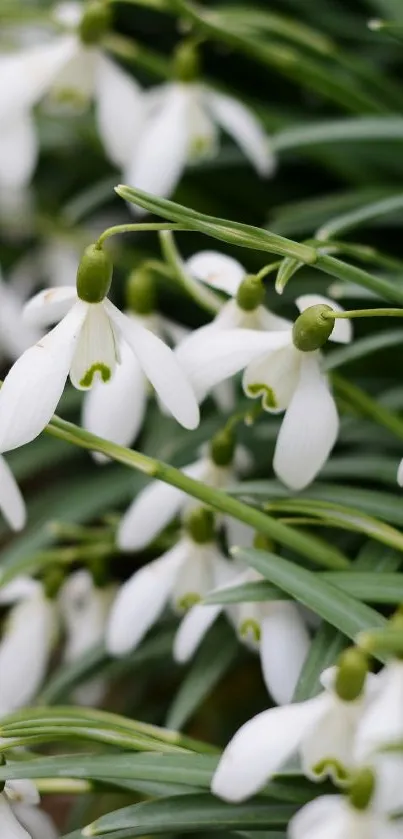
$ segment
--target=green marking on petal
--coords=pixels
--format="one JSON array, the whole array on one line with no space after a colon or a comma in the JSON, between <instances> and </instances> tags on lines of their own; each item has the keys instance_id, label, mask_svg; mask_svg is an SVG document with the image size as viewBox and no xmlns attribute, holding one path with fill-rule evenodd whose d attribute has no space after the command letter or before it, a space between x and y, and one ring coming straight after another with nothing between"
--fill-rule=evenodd
<instances>
[{"instance_id":1,"label":"green marking on petal","mask_svg":"<svg viewBox=\"0 0 403 839\"><path fill-rule=\"evenodd\" d=\"M102 380L105 383L110 380L111 376L111 369L106 365L100 362L97 362L91 366L84 376L80 381L80 385L84 388L91 388L95 374L99 373Z\"/></svg>"},{"instance_id":2,"label":"green marking on petal","mask_svg":"<svg viewBox=\"0 0 403 839\"><path fill-rule=\"evenodd\" d=\"M182 611L188 611L192 607L197 604L201 601L200 595L194 592L189 592L180 599L177 603L177 607Z\"/></svg>"},{"instance_id":3,"label":"green marking on petal","mask_svg":"<svg viewBox=\"0 0 403 839\"><path fill-rule=\"evenodd\" d=\"M262 397L262 403L264 409L271 410L276 409L278 405L273 389L263 383L255 383L247 385L247 394L252 398Z\"/></svg>"},{"instance_id":4,"label":"green marking on petal","mask_svg":"<svg viewBox=\"0 0 403 839\"><path fill-rule=\"evenodd\" d=\"M257 643L261 640L261 631L260 626L257 621L251 619L247 619L242 622L239 628L239 633L240 637L246 640L251 636L251 640Z\"/></svg>"},{"instance_id":5,"label":"green marking on petal","mask_svg":"<svg viewBox=\"0 0 403 839\"><path fill-rule=\"evenodd\" d=\"M350 775L346 768L336 759L332 758L325 758L317 764L311 770L318 780L323 780L327 777L331 777L335 782L344 785L350 782Z\"/></svg>"}]
</instances>

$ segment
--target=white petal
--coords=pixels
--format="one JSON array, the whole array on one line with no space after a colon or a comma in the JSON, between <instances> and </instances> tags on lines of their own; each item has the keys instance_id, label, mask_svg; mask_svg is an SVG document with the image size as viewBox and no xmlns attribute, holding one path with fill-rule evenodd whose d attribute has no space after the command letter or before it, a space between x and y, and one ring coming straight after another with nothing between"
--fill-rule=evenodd
<instances>
[{"instance_id":1,"label":"white petal","mask_svg":"<svg viewBox=\"0 0 403 839\"><path fill-rule=\"evenodd\" d=\"M349 830L349 815L345 799L339 795L325 795L317 798L305 805L291 820L288 826L288 834L291 839L360 839L360 835ZM371 834L369 832L366 839L370 839Z\"/></svg>"},{"instance_id":2,"label":"white petal","mask_svg":"<svg viewBox=\"0 0 403 839\"><path fill-rule=\"evenodd\" d=\"M181 622L175 637L173 651L174 659L180 663L188 661L194 654L204 637L223 609L221 605L207 605L197 604L187 611Z\"/></svg>"},{"instance_id":3,"label":"white petal","mask_svg":"<svg viewBox=\"0 0 403 839\"><path fill-rule=\"evenodd\" d=\"M188 429L193 429L197 427L200 419L198 407L194 393L185 375L172 350L159 338L149 330L144 328L139 321L135 321L122 313L108 301L108 310L121 333L135 354L146 376L154 388L158 397L166 408L181 425Z\"/></svg>"},{"instance_id":4,"label":"white petal","mask_svg":"<svg viewBox=\"0 0 403 839\"><path fill-rule=\"evenodd\" d=\"M323 712L321 717L310 730L306 732L300 750L304 773L313 780L322 780L328 775L336 780L343 780L343 774L354 766L353 754L354 740L358 722L362 713L362 707L361 702L343 702L327 693L321 694ZM339 766L343 770L341 779L339 777Z\"/></svg>"},{"instance_id":5,"label":"white petal","mask_svg":"<svg viewBox=\"0 0 403 839\"><path fill-rule=\"evenodd\" d=\"M69 662L77 660L84 652L102 640L109 612L114 594L114 589L110 587L99 588L95 586L91 575L88 571L82 569L70 575L62 587L59 597L59 604L61 616L66 630L66 643L64 651L64 659Z\"/></svg>"},{"instance_id":6,"label":"white petal","mask_svg":"<svg viewBox=\"0 0 403 839\"><path fill-rule=\"evenodd\" d=\"M124 178L125 182L138 188L162 197L167 197L172 193L185 167L187 161L189 138L188 112L189 104L189 96L184 86L174 84L167 87L162 105L157 113L149 119L148 123L141 134L133 159L126 172Z\"/></svg>"},{"instance_id":7,"label":"white petal","mask_svg":"<svg viewBox=\"0 0 403 839\"><path fill-rule=\"evenodd\" d=\"M181 490L160 481L154 480L143 490L137 496L122 518L118 529L117 542L120 549L125 551L140 550L148 545L181 510L188 498L187 494ZM205 460L200 460L181 470L186 475L199 480L203 478L205 471Z\"/></svg>"},{"instance_id":8,"label":"white petal","mask_svg":"<svg viewBox=\"0 0 403 839\"><path fill-rule=\"evenodd\" d=\"M215 585L215 565L217 558L221 559L221 555L214 543L199 544L194 542L190 537L184 536L181 540L186 548L186 556L181 571L176 580L171 600L174 609L182 612L192 604L203 598Z\"/></svg>"},{"instance_id":9,"label":"white petal","mask_svg":"<svg viewBox=\"0 0 403 839\"><path fill-rule=\"evenodd\" d=\"M62 394L79 334L86 312L86 306L79 301L57 326L34 346L26 351L13 366L6 377L0 392L0 451L4 452L28 443L40 434L51 418Z\"/></svg>"},{"instance_id":10,"label":"white petal","mask_svg":"<svg viewBox=\"0 0 403 839\"><path fill-rule=\"evenodd\" d=\"M252 360L287 345L290 341L288 332L268 333L262 333L251 330L208 331L204 328L193 333L189 338L182 342L175 352L179 361L189 378L200 401L204 399L207 394L214 386L238 372L248 365Z\"/></svg>"},{"instance_id":11,"label":"white petal","mask_svg":"<svg viewBox=\"0 0 403 839\"><path fill-rule=\"evenodd\" d=\"M38 102L47 91L56 75L77 49L77 40L73 35L55 39L46 44L37 45L14 54L1 56L0 61L0 112L1 118L8 117L11 113L28 109Z\"/></svg>"},{"instance_id":12,"label":"white petal","mask_svg":"<svg viewBox=\"0 0 403 839\"><path fill-rule=\"evenodd\" d=\"M96 82L96 113L98 128L107 152L113 163L120 168L126 167L130 162L137 144L145 115L144 97L141 90L134 78L120 68L117 64L106 57L100 55L98 60Z\"/></svg>"},{"instance_id":13,"label":"white petal","mask_svg":"<svg viewBox=\"0 0 403 839\"><path fill-rule=\"evenodd\" d=\"M310 644L308 632L296 606L292 603L282 602L268 604L261 626L260 655L263 674L266 685L275 702L280 705L291 702Z\"/></svg>"},{"instance_id":14,"label":"white petal","mask_svg":"<svg viewBox=\"0 0 403 839\"><path fill-rule=\"evenodd\" d=\"M242 383L245 393L252 398L261 397L264 409L272 413L277 413L286 409L289 405L298 384L300 372L301 354L290 344L284 348L251 362L245 370Z\"/></svg>"},{"instance_id":15,"label":"white petal","mask_svg":"<svg viewBox=\"0 0 403 839\"><path fill-rule=\"evenodd\" d=\"M79 109L87 105L94 92L97 63L99 54L97 48L86 47L76 41L76 47L71 53L69 60L64 63L51 85L50 94L54 104L63 106L67 104L68 108Z\"/></svg>"},{"instance_id":16,"label":"white petal","mask_svg":"<svg viewBox=\"0 0 403 839\"><path fill-rule=\"evenodd\" d=\"M368 708L362 714L355 741L355 753L357 760L366 760L375 751L384 745L403 740L403 663L397 660L392 662L381 672L377 687L377 694L370 703Z\"/></svg>"},{"instance_id":17,"label":"white petal","mask_svg":"<svg viewBox=\"0 0 403 839\"><path fill-rule=\"evenodd\" d=\"M275 166L275 159L270 147L270 141L261 123L250 109L237 99L208 89L206 93L206 99L208 106L223 129L233 138L260 175L268 176L273 173Z\"/></svg>"},{"instance_id":18,"label":"white petal","mask_svg":"<svg viewBox=\"0 0 403 839\"><path fill-rule=\"evenodd\" d=\"M4 793L0 793L0 822L2 839L32 839L25 829L22 827L13 813Z\"/></svg>"},{"instance_id":19,"label":"white petal","mask_svg":"<svg viewBox=\"0 0 403 839\"><path fill-rule=\"evenodd\" d=\"M212 791L222 799L235 802L244 800L259 791L274 773L280 769L297 750L307 726L312 724L320 710L320 704L317 698L303 703L270 709L257 715L240 728L224 751L212 781Z\"/></svg>"},{"instance_id":20,"label":"white petal","mask_svg":"<svg viewBox=\"0 0 403 839\"><path fill-rule=\"evenodd\" d=\"M117 366L111 379L106 383L96 382L84 398L82 425L90 432L121 446L129 446L136 438L141 428L145 416L147 401L147 393L146 380L142 370L135 356L124 340L120 346L121 363ZM97 455L96 459L102 462L108 459L101 455Z\"/></svg>"},{"instance_id":21,"label":"white petal","mask_svg":"<svg viewBox=\"0 0 403 839\"><path fill-rule=\"evenodd\" d=\"M402 459L399 464L397 476L397 481L399 485L399 486L403 487L403 459Z\"/></svg>"},{"instance_id":22,"label":"white petal","mask_svg":"<svg viewBox=\"0 0 403 839\"><path fill-rule=\"evenodd\" d=\"M37 294L28 301L24 307L23 312L24 320L28 323L34 324L38 326L47 326L57 322L64 317L77 299L76 287L72 285L70 286L56 287L45 289Z\"/></svg>"},{"instance_id":23,"label":"white petal","mask_svg":"<svg viewBox=\"0 0 403 839\"><path fill-rule=\"evenodd\" d=\"M13 803L13 804L17 802L29 805L36 805L40 803L40 796L38 790L33 781L26 779L14 779L6 782L5 788L5 792L9 801Z\"/></svg>"},{"instance_id":24,"label":"white petal","mask_svg":"<svg viewBox=\"0 0 403 839\"><path fill-rule=\"evenodd\" d=\"M24 112L13 113L1 123L0 139L0 183L3 188L12 188L17 190L27 185L31 179L37 160L38 146L35 127L30 114Z\"/></svg>"},{"instance_id":25,"label":"white petal","mask_svg":"<svg viewBox=\"0 0 403 839\"><path fill-rule=\"evenodd\" d=\"M337 439L339 423L337 410L326 379L321 373L316 354L304 353L301 363L301 372L299 382L283 421L277 440L273 464L274 472L291 489L300 490L307 486L315 477L324 465Z\"/></svg>"},{"instance_id":26,"label":"white petal","mask_svg":"<svg viewBox=\"0 0 403 839\"><path fill-rule=\"evenodd\" d=\"M221 290L232 296L236 295L240 284L245 276L245 270L241 264L233 258L224 254L218 252L206 250L194 254L191 258L186 261L185 266L187 270L192 276L214 288Z\"/></svg>"},{"instance_id":27,"label":"white petal","mask_svg":"<svg viewBox=\"0 0 403 839\"><path fill-rule=\"evenodd\" d=\"M29 703L35 696L45 676L54 635L54 604L39 595L19 602L11 611L4 635L0 643L0 713L9 713Z\"/></svg>"},{"instance_id":28,"label":"white petal","mask_svg":"<svg viewBox=\"0 0 403 839\"><path fill-rule=\"evenodd\" d=\"M8 357L14 360L18 358L26 349L38 341L41 336L40 330L24 322L23 313L20 296L14 288L13 278L11 276L8 283L0 282L0 344L2 349Z\"/></svg>"},{"instance_id":29,"label":"white petal","mask_svg":"<svg viewBox=\"0 0 403 839\"><path fill-rule=\"evenodd\" d=\"M177 545L158 559L150 563L135 573L128 581L124 583L119 591L112 607L106 633L106 646L109 653L118 656L126 654L140 643L146 633L159 617L168 601L187 553L187 547L181 540Z\"/></svg>"},{"instance_id":30,"label":"white petal","mask_svg":"<svg viewBox=\"0 0 403 839\"><path fill-rule=\"evenodd\" d=\"M118 356L117 342L112 323L102 302L97 304L87 304L87 313L78 340L70 370L70 378L73 385L80 390L90 389L95 381L106 382L113 376Z\"/></svg>"},{"instance_id":31,"label":"white petal","mask_svg":"<svg viewBox=\"0 0 403 839\"><path fill-rule=\"evenodd\" d=\"M0 456L0 509L6 520L14 531L20 530L24 527L26 520L26 510L23 498L12 472L4 458Z\"/></svg>"},{"instance_id":32,"label":"white petal","mask_svg":"<svg viewBox=\"0 0 403 839\"><path fill-rule=\"evenodd\" d=\"M49 815L37 807L28 806L23 804L13 805L14 811L19 821L22 825L29 833L28 835L34 839L58 839L59 833Z\"/></svg>"},{"instance_id":33,"label":"white petal","mask_svg":"<svg viewBox=\"0 0 403 839\"><path fill-rule=\"evenodd\" d=\"M2 605L11 604L31 596L40 590L40 583L29 576L21 575L16 577L11 581L0 587L0 604Z\"/></svg>"},{"instance_id":34,"label":"white petal","mask_svg":"<svg viewBox=\"0 0 403 839\"><path fill-rule=\"evenodd\" d=\"M296 299L296 305L301 313L311 306L323 304L329 306L334 310L340 312L346 311L341 306L327 297L315 294L305 294ZM334 327L329 340L340 343L348 343L352 341L353 335L352 324L350 319L335 319L334 323Z\"/></svg>"}]
</instances>

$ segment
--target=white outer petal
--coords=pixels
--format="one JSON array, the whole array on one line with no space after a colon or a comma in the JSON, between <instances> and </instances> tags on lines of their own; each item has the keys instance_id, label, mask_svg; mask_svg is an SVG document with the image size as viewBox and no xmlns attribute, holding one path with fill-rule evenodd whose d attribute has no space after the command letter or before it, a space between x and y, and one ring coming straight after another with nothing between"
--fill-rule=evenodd
<instances>
[{"instance_id":1,"label":"white outer petal","mask_svg":"<svg viewBox=\"0 0 403 839\"><path fill-rule=\"evenodd\" d=\"M138 571L126 582L122 586L118 593L111 610L106 632L106 648L111 655L120 656L127 653L138 645L146 633L159 617L168 602L181 568L186 559L188 546L181 541L158 559L145 566Z\"/></svg>"},{"instance_id":2,"label":"white outer petal","mask_svg":"<svg viewBox=\"0 0 403 839\"><path fill-rule=\"evenodd\" d=\"M141 134L134 157L127 169L124 176L125 182L138 188L162 197L167 197L173 192L186 165L190 135L190 127L188 118L189 104L189 93L184 85L172 84L165 87L163 101L157 113L150 117Z\"/></svg>"},{"instance_id":3,"label":"white outer petal","mask_svg":"<svg viewBox=\"0 0 403 839\"><path fill-rule=\"evenodd\" d=\"M41 587L40 583L29 576L23 575L19 575L2 587L0 583L0 605L8 605L29 597L40 591Z\"/></svg>"},{"instance_id":4,"label":"white outer petal","mask_svg":"<svg viewBox=\"0 0 403 839\"><path fill-rule=\"evenodd\" d=\"M378 677L377 694L369 704L366 710L362 714L355 740L355 755L357 760L364 761L374 752L385 744L403 740L403 661L396 660L389 663Z\"/></svg>"},{"instance_id":5,"label":"white outer petal","mask_svg":"<svg viewBox=\"0 0 403 839\"><path fill-rule=\"evenodd\" d=\"M141 428L145 416L147 401L147 393L146 380L142 370L135 356L124 340L120 346L121 363L116 366L114 374L107 383L95 382L91 390L86 393L83 405L82 425L90 432L119 445L128 446L135 440ZM104 455L95 452L94 457L100 462L107 460Z\"/></svg>"},{"instance_id":6,"label":"white outer petal","mask_svg":"<svg viewBox=\"0 0 403 839\"><path fill-rule=\"evenodd\" d=\"M69 286L58 286L42 290L29 300L25 305L23 309L23 318L28 323L43 327L57 322L64 317L72 306L78 300L75 285Z\"/></svg>"},{"instance_id":7,"label":"white outer petal","mask_svg":"<svg viewBox=\"0 0 403 839\"><path fill-rule=\"evenodd\" d=\"M318 714L321 714L321 697L302 703L270 709L257 715L241 727L225 749L213 778L211 789L214 794L227 801L234 802L243 801L260 790L274 773L280 769L297 750L307 727L313 724Z\"/></svg>"},{"instance_id":8,"label":"white outer petal","mask_svg":"<svg viewBox=\"0 0 403 839\"><path fill-rule=\"evenodd\" d=\"M35 127L31 115L27 112L17 112L12 114L2 122L0 134L0 182L2 190L8 188L19 190L29 184L36 165L38 153L38 146Z\"/></svg>"},{"instance_id":9,"label":"white outer petal","mask_svg":"<svg viewBox=\"0 0 403 839\"><path fill-rule=\"evenodd\" d=\"M209 250L205 250L195 254L185 262L185 267L190 274L196 279L205 283L213 288L218 289L225 292L231 296L235 296L242 281L246 273L242 265L235 259L225 254Z\"/></svg>"},{"instance_id":10,"label":"white outer petal","mask_svg":"<svg viewBox=\"0 0 403 839\"><path fill-rule=\"evenodd\" d=\"M58 839L59 834L50 816L45 812L37 807L34 807L22 804L13 805L13 810L22 826L29 832L29 836L33 839Z\"/></svg>"},{"instance_id":11,"label":"white outer petal","mask_svg":"<svg viewBox=\"0 0 403 839\"><path fill-rule=\"evenodd\" d=\"M310 644L308 632L295 604L284 602L273 602L268 604L261 625L260 656L262 670L266 686L274 700L279 706L291 702Z\"/></svg>"},{"instance_id":12,"label":"white outer petal","mask_svg":"<svg viewBox=\"0 0 403 839\"><path fill-rule=\"evenodd\" d=\"M0 793L0 822L2 839L32 839L25 829L20 825L9 804L4 793Z\"/></svg>"},{"instance_id":13,"label":"white outer petal","mask_svg":"<svg viewBox=\"0 0 403 839\"><path fill-rule=\"evenodd\" d=\"M106 308L117 327L135 354L146 376L151 383L162 403L178 422L189 430L197 427L200 419L198 405L192 388L181 366L178 362L172 350L159 338L148 329L144 328L139 321L135 321L122 313L108 301L105 302Z\"/></svg>"},{"instance_id":14,"label":"white outer petal","mask_svg":"<svg viewBox=\"0 0 403 839\"><path fill-rule=\"evenodd\" d=\"M21 530L24 526L26 522L26 510L23 498L13 474L5 459L0 455L0 510L12 529L16 531Z\"/></svg>"},{"instance_id":15,"label":"white outer petal","mask_svg":"<svg viewBox=\"0 0 403 839\"><path fill-rule=\"evenodd\" d=\"M2 452L16 448L29 442L39 435L51 418L61 397L86 311L85 304L78 302L58 325L35 345L24 353L13 366L6 377L0 393L0 448Z\"/></svg>"},{"instance_id":16,"label":"white outer petal","mask_svg":"<svg viewBox=\"0 0 403 839\"><path fill-rule=\"evenodd\" d=\"M223 610L223 606L219 605L209 605L195 604L184 616L174 639L173 654L175 660L180 663L184 663L190 659L193 655L208 631Z\"/></svg>"},{"instance_id":17,"label":"white outer petal","mask_svg":"<svg viewBox=\"0 0 403 839\"><path fill-rule=\"evenodd\" d=\"M364 833L353 831L350 822L350 810L344 797L340 795L325 795L317 798L305 805L291 820L288 826L289 839L375 839L368 830L371 823L371 818L368 825L367 818L364 813L359 814L364 820L366 829Z\"/></svg>"},{"instance_id":18,"label":"white outer petal","mask_svg":"<svg viewBox=\"0 0 403 839\"><path fill-rule=\"evenodd\" d=\"M187 374L193 386L199 401L202 401L213 387L246 367L252 360L285 346L289 343L289 333L285 331L276 333L265 333L247 329L219 331L204 327L200 330L196 330L190 337L184 340L175 352L180 363Z\"/></svg>"},{"instance_id":19,"label":"white outer petal","mask_svg":"<svg viewBox=\"0 0 403 839\"><path fill-rule=\"evenodd\" d=\"M188 497L186 493L181 490L157 480L153 480L147 487L138 494L120 521L117 536L117 542L120 549L126 551L139 550L148 545L179 512L186 503ZM206 463L203 458L181 470L184 474L195 479L203 479L206 469Z\"/></svg>"},{"instance_id":20,"label":"white outer petal","mask_svg":"<svg viewBox=\"0 0 403 839\"><path fill-rule=\"evenodd\" d=\"M108 58L100 53L97 64L95 87L96 107L96 116L98 124L98 129L108 155L112 161L117 167L122 168L129 165L135 151L145 116L145 106L143 94L136 80Z\"/></svg>"},{"instance_id":21,"label":"white outer petal","mask_svg":"<svg viewBox=\"0 0 403 839\"><path fill-rule=\"evenodd\" d=\"M311 306L322 304L330 306L334 310L340 312L345 311L343 307L336 303L333 300L321 295L315 294L306 294L297 298L295 302L300 312L304 311ZM339 343L351 343L353 336L352 322L348 319L341 319L335 319L333 331L330 336L329 340Z\"/></svg>"},{"instance_id":22,"label":"white outer petal","mask_svg":"<svg viewBox=\"0 0 403 839\"><path fill-rule=\"evenodd\" d=\"M14 804L18 802L29 805L36 805L40 803L40 796L38 790L33 781L26 779L14 779L6 782L5 787L5 792L9 801Z\"/></svg>"},{"instance_id":23,"label":"white outer petal","mask_svg":"<svg viewBox=\"0 0 403 839\"><path fill-rule=\"evenodd\" d=\"M403 487L403 459L402 459L399 464L397 476L397 481L399 486Z\"/></svg>"},{"instance_id":24,"label":"white outer petal","mask_svg":"<svg viewBox=\"0 0 403 839\"><path fill-rule=\"evenodd\" d=\"M6 118L11 114L31 107L41 99L50 87L55 76L63 66L75 53L78 44L76 36L68 36L56 38L48 43L34 46L10 55L3 55L0 59L0 119Z\"/></svg>"},{"instance_id":25,"label":"white outer petal","mask_svg":"<svg viewBox=\"0 0 403 839\"><path fill-rule=\"evenodd\" d=\"M299 382L286 413L278 435L273 463L274 472L287 486L294 490L301 490L313 480L325 463L337 439L339 422L336 406L325 377L321 373L317 356L313 353L303 353Z\"/></svg>"},{"instance_id":26,"label":"white outer petal","mask_svg":"<svg viewBox=\"0 0 403 839\"><path fill-rule=\"evenodd\" d=\"M244 153L259 174L266 177L271 175L275 168L275 158L270 146L270 141L261 123L252 111L237 99L208 89L205 93L205 100L207 105L220 125L234 140Z\"/></svg>"}]
</instances>

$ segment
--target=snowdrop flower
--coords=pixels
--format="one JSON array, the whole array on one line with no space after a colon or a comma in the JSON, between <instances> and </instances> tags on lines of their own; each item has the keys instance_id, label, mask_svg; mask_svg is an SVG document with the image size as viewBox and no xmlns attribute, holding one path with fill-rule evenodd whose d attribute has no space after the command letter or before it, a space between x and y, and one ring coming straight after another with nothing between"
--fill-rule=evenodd
<instances>
[{"instance_id":1,"label":"snowdrop flower","mask_svg":"<svg viewBox=\"0 0 403 839\"><path fill-rule=\"evenodd\" d=\"M110 609L115 593L115 586L96 586L92 576L87 570L83 569L71 574L63 585L59 595L59 605L62 621L66 634L63 658L66 663L71 663L78 660L89 650L103 640ZM84 705L97 705L102 700L106 687L105 679L99 678L77 687L73 694L75 701Z\"/></svg>"},{"instance_id":2,"label":"snowdrop flower","mask_svg":"<svg viewBox=\"0 0 403 839\"><path fill-rule=\"evenodd\" d=\"M11 712L28 704L35 696L44 679L56 634L56 608L54 602L47 597L42 584L29 578L21 578L0 590L0 603L15 603L10 610L0 642L0 716Z\"/></svg>"},{"instance_id":3,"label":"snowdrop flower","mask_svg":"<svg viewBox=\"0 0 403 839\"><path fill-rule=\"evenodd\" d=\"M14 531L18 531L22 530L26 522L26 507L21 492L10 468L4 458L0 455L0 510L8 524Z\"/></svg>"},{"instance_id":4,"label":"snowdrop flower","mask_svg":"<svg viewBox=\"0 0 403 839\"><path fill-rule=\"evenodd\" d=\"M179 46L174 59L174 81L156 88L145 94L146 100L147 118L132 160L125 173L125 181L140 189L165 197L172 194L188 162L196 162L214 156L218 150L218 137L220 128L231 136L260 175L265 178L273 173L275 160L269 145L269 140L261 124L251 110L235 98L218 92L198 81L199 71L198 58L194 47L186 43Z\"/></svg>"},{"instance_id":5,"label":"snowdrop flower","mask_svg":"<svg viewBox=\"0 0 403 839\"><path fill-rule=\"evenodd\" d=\"M106 635L106 647L111 655L123 655L136 647L150 628L158 620L169 600L175 610L182 612L199 600L213 587L221 582L227 561L216 545L214 535L214 520L212 514L204 508L198 507L189 514L185 524L184 532L175 546L160 557L139 570L121 587L112 608Z\"/></svg>"},{"instance_id":6,"label":"snowdrop flower","mask_svg":"<svg viewBox=\"0 0 403 839\"><path fill-rule=\"evenodd\" d=\"M329 339L343 344L351 340L351 326L348 320L321 319L324 306L340 311L339 305L318 295L308 294L297 299L296 303L301 315L294 325L262 333L244 329L221 329L204 327L183 341L176 351L177 357L192 383L199 401L220 381L244 369L243 386L245 393L252 398L261 398L264 410L274 413L286 411L277 440L273 464L274 471L287 486L294 490L301 490L309 484L324 465L337 439L339 422L336 406L326 377L321 370L321 356L319 348ZM309 318L309 328L301 323L302 318ZM239 306L242 283L236 300Z\"/></svg>"},{"instance_id":7,"label":"snowdrop flower","mask_svg":"<svg viewBox=\"0 0 403 839\"><path fill-rule=\"evenodd\" d=\"M196 503L182 490L154 479L136 497L120 521L117 536L117 542L120 549L124 551L140 550L145 547L178 515L192 508ZM185 475L216 488L224 488L235 480L236 472L244 469L248 462L246 452L239 446L235 451L235 441L232 435L225 430L213 436L208 452L181 470Z\"/></svg>"},{"instance_id":8,"label":"snowdrop flower","mask_svg":"<svg viewBox=\"0 0 403 839\"><path fill-rule=\"evenodd\" d=\"M304 806L291 820L288 826L288 833L289 839L345 839L403 839L403 824L401 820L393 821L373 810L371 803L361 799L355 804L349 799L340 795L327 795L315 799Z\"/></svg>"},{"instance_id":9,"label":"snowdrop flower","mask_svg":"<svg viewBox=\"0 0 403 839\"><path fill-rule=\"evenodd\" d=\"M0 183L8 187L21 188L29 182L35 167L38 154L38 142L31 110L48 94L55 100L85 104L94 98L98 129L108 155L119 168L128 165L132 155L143 113L142 95L136 82L105 55L98 45L110 25L110 7L96 0L87 4L72 2L61 3L54 8L54 19L66 29L65 33L5 55L0 58Z\"/></svg>"},{"instance_id":10,"label":"snowdrop flower","mask_svg":"<svg viewBox=\"0 0 403 839\"><path fill-rule=\"evenodd\" d=\"M31 441L42 431L51 418L62 394L68 373L74 387L83 390L90 389L96 377L105 382L111 378L120 359L119 344L122 339L128 344L164 405L182 425L188 428L195 428L199 421L199 412L192 389L170 349L155 335L120 312L106 297L111 284L112 266L103 249L93 244L86 249L78 269L76 289L70 286L42 291L27 304L26 314L32 321L43 325L63 318L49 333L19 358L6 377L0 395L0 450L7 451Z\"/></svg>"},{"instance_id":11,"label":"snowdrop flower","mask_svg":"<svg viewBox=\"0 0 403 839\"><path fill-rule=\"evenodd\" d=\"M295 603L284 601L234 603L226 608L221 605L208 605L198 604L188 611L181 623L174 642L174 657L179 662L184 662L190 659L206 633L218 616L225 610L240 639L250 649L259 653L264 681L269 692L277 704L285 704L291 702L300 673L309 648L310 640L306 627ZM239 568L235 565L229 565L231 577L220 589L261 580L264 578L251 568L239 575Z\"/></svg>"},{"instance_id":12,"label":"snowdrop flower","mask_svg":"<svg viewBox=\"0 0 403 839\"><path fill-rule=\"evenodd\" d=\"M121 362L111 379L105 383L97 381L85 397L83 407L83 426L92 433L123 446L130 446L137 437L143 425L146 413L149 390L147 377L139 361L123 339L120 345ZM147 269L140 269L132 272L127 283L126 296L127 307L126 315L133 323L161 338L165 337L171 342L176 343L178 336L183 337L183 331L170 321L164 318L155 311L154 281ZM94 458L101 463L109 460L101 453L94 453Z\"/></svg>"},{"instance_id":13,"label":"snowdrop flower","mask_svg":"<svg viewBox=\"0 0 403 839\"><path fill-rule=\"evenodd\" d=\"M348 650L341 658L340 668L331 668L322 673L321 682L325 691L308 701L270 709L257 715L240 728L224 751L213 779L212 792L227 801L242 801L259 791L273 774L282 767L293 754L299 751L304 773L313 780L319 780L329 775L340 781L346 780L350 769L354 764L353 751L355 733L376 677L367 676L367 666L356 650Z\"/></svg>"},{"instance_id":14,"label":"snowdrop flower","mask_svg":"<svg viewBox=\"0 0 403 839\"><path fill-rule=\"evenodd\" d=\"M2 839L56 839L59 835L50 817L39 808L40 796L34 784L28 780L12 780L5 783L4 791L0 795L0 824ZM11 820L10 815L15 820ZM5 821L9 817L9 822Z\"/></svg>"}]
</instances>

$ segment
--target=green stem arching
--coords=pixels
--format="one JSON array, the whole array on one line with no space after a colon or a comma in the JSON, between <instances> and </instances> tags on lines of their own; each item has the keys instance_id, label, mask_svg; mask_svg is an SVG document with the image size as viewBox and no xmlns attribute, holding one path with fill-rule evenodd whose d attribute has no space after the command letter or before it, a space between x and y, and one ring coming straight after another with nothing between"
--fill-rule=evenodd
<instances>
[{"instance_id":1,"label":"green stem arching","mask_svg":"<svg viewBox=\"0 0 403 839\"><path fill-rule=\"evenodd\" d=\"M164 222L159 223L155 222L146 222L142 223L132 223L116 225L106 229L97 240L96 245L98 247L102 247L103 243L109 238L115 235L132 232L162 231L163 230L180 230L185 231L189 229L173 222L173 224Z\"/></svg>"},{"instance_id":2,"label":"green stem arching","mask_svg":"<svg viewBox=\"0 0 403 839\"><path fill-rule=\"evenodd\" d=\"M340 312L336 311L330 312L325 312L323 316L327 319L334 319L332 320L341 319L357 318L374 317L403 317L403 308L400 309L396 308L376 308L372 309L352 310Z\"/></svg>"}]
</instances>

